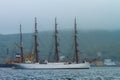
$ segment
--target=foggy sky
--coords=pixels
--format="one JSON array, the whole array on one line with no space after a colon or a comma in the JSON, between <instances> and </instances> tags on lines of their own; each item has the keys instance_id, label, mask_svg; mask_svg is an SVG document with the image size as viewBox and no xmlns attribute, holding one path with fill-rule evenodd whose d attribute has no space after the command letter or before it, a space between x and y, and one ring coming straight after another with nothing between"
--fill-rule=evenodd
<instances>
[{"instance_id":1,"label":"foggy sky","mask_svg":"<svg viewBox=\"0 0 120 80\"><path fill-rule=\"evenodd\" d=\"M75 16L77 19L77 25L79 29L84 30L120 30L120 0L0 0L0 34L10 34L19 33L19 25L22 24L22 29L23 33L30 33L34 31L34 17L37 17L38 23L38 30L41 31L53 30L54 28L54 18L57 17L58 27L60 30L65 29L73 29L74 21Z\"/></svg>"}]
</instances>

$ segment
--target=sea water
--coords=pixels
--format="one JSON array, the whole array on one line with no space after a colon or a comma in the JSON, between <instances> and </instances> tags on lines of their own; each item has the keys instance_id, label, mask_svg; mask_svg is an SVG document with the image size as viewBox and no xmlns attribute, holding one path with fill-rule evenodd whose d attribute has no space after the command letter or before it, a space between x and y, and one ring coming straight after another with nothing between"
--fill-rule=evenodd
<instances>
[{"instance_id":1,"label":"sea water","mask_svg":"<svg viewBox=\"0 0 120 80\"><path fill-rule=\"evenodd\" d=\"M90 69L85 69L69 70L65 69L67 70L62 69L64 70L60 69L62 70L30 70L20 69L4 68L0 68L0 80L120 80L120 67L93 67Z\"/></svg>"}]
</instances>

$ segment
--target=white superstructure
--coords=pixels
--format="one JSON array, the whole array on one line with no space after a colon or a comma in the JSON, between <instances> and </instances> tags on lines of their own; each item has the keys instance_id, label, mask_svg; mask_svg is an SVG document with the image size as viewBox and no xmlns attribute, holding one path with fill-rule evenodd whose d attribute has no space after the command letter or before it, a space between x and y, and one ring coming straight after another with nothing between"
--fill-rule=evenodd
<instances>
[{"instance_id":1,"label":"white superstructure","mask_svg":"<svg viewBox=\"0 0 120 80\"><path fill-rule=\"evenodd\" d=\"M110 59L104 59L104 65L111 66L117 65L115 63L115 62Z\"/></svg>"}]
</instances>

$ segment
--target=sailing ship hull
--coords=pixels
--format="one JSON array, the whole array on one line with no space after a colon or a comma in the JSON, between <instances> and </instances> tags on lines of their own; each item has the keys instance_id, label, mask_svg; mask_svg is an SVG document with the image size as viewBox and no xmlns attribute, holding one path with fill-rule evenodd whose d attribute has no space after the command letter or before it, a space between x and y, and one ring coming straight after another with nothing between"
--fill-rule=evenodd
<instances>
[{"instance_id":1,"label":"sailing ship hull","mask_svg":"<svg viewBox=\"0 0 120 80\"><path fill-rule=\"evenodd\" d=\"M13 64L15 69L89 69L90 68L90 64L87 62L84 63L74 64L58 63L49 63L45 64L33 63L15 63Z\"/></svg>"}]
</instances>

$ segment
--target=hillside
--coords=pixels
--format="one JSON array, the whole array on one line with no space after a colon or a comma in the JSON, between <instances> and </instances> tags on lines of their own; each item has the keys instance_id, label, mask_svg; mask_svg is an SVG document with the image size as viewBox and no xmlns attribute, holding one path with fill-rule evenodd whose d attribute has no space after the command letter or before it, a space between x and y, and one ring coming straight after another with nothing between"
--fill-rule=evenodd
<instances>
[{"instance_id":1,"label":"hillside","mask_svg":"<svg viewBox=\"0 0 120 80\"><path fill-rule=\"evenodd\" d=\"M115 60L120 60L119 58L120 56L120 35L120 31L78 31L78 37L79 51L80 49L79 55L82 60L82 58L83 55L87 55L89 59L90 58L95 57L97 54L97 52L101 52L102 56L102 58L107 58L107 57L111 58ZM19 43L19 34L13 34L9 35L0 35L0 59L2 63L6 57L6 49L9 48L9 54L11 59L15 57L15 53L18 52L19 54L19 47L18 49ZM43 32L39 32L39 48L40 52L39 55L40 55L40 59L48 59L48 55L51 53L51 57L50 55L49 57L53 58L54 48L54 35L52 31L45 31ZM59 40L59 44L60 56L66 55L64 56L68 57L72 57L74 52L72 51L74 50L73 47L74 44L73 39L73 31L59 31L59 36L58 34ZM23 36L24 56L26 53L30 53L32 52L34 47L33 46L34 44L33 33L24 33Z\"/></svg>"}]
</instances>

